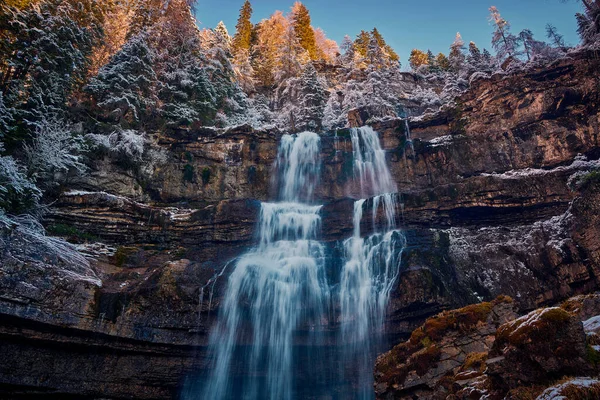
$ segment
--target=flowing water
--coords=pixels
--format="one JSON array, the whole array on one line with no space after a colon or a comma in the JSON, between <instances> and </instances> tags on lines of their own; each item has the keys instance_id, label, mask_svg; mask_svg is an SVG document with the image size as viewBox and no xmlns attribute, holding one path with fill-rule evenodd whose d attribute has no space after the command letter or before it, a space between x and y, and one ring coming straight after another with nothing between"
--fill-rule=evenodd
<instances>
[{"instance_id":1,"label":"flowing water","mask_svg":"<svg viewBox=\"0 0 600 400\"><path fill-rule=\"evenodd\" d=\"M295 136L286 135L282 138L277 166L281 173L281 203L262 203L259 227L259 245L238 262L229 280L218 323L212 335L211 350L215 355L211 379L206 386L203 399L245 398L252 399L292 399L294 336L299 330L314 331L314 326L322 323L329 308L330 291L325 274L325 248L318 240L321 225L320 206L309 204L318 180L320 165L320 137L314 133L305 132ZM232 367L235 362L249 374L243 382L231 383Z\"/></svg>"},{"instance_id":2,"label":"flowing water","mask_svg":"<svg viewBox=\"0 0 600 400\"><path fill-rule=\"evenodd\" d=\"M357 373L360 388L356 397L367 399L373 398L372 379L373 355L382 347L381 335L390 294L398 278L401 253L405 243L405 238L401 231L396 229L396 198L397 187L387 166L385 152L381 147L377 133L368 126L351 130L353 148L355 177L359 182L363 198L355 202L353 219L354 235L344 243L347 261L342 269L339 296L342 326L341 333L341 341L345 346L345 358L349 360L360 360ZM361 230L364 210L367 205L366 198L371 198L370 202L373 234L367 237L362 237ZM383 219L383 224L378 223L378 219Z\"/></svg>"},{"instance_id":3,"label":"flowing water","mask_svg":"<svg viewBox=\"0 0 600 400\"><path fill-rule=\"evenodd\" d=\"M211 375L202 384L201 397L196 390L189 398L212 399L257 399L285 400L300 397L296 380L299 369L304 369L305 392L328 394L332 399L373 398L372 371L375 352L381 343L379 339L390 294L397 280L404 237L396 227L396 186L386 165L385 152L381 147L377 133L368 127L352 130L355 177L361 189L361 198L354 203L354 236L344 242L345 258L338 282L327 282L327 249L319 239L321 227L321 206L312 203L320 172L320 139L317 134L308 132L282 136L276 167L279 174L279 203L262 203L256 247L238 260L229 278L227 288L221 303L218 321L212 332L209 353L212 357ZM343 393L327 393L327 388L315 389L320 369L335 369L335 363L358 365L352 376L339 376L330 379L353 381L352 389ZM324 334L337 318L341 323L335 346L325 340ZM365 237L361 234L364 211L371 211L372 235ZM340 386L340 382L332 382L331 386Z\"/></svg>"}]
</instances>

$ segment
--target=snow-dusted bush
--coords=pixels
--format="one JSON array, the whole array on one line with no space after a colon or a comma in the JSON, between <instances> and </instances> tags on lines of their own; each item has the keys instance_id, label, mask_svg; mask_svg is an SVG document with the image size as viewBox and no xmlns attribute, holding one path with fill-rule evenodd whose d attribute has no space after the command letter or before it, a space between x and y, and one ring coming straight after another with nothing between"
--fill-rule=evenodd
<instances>
[{"instance_id":1,"label":"snow-dusted bush","mask_svg":"<svg viewBox=\"0 0 600 400\"><path fill-rule=\"evenodd\" d=\"M121 131L116 131L109 135L95 134L88 134L86 138L90 145L90 149L96 154L107 154L112 159L129 167L141 168L141 172L151 174L155 166L165 164L168 158L167 153L164 149L151 145L151 142L145 133L132 130L125 130Z\"/></svg>"},{"instance_id":2,"label":"snow-dusted bush","mask_svg":"<svg viewBox=\"0 0 600 400\"><path fill-rule=\"evenodd\" d=\"M434 91L430 88L424 89L423 87L419 87L413 91L410 96L411 100L418 102L427 107L438 107L442 105L442 101L439 94Z\"/></svg>"},{"instance_id":3,"label":"snow-dusted bush","mask_svg":"<svg viewBox=\"0 0 600 400\"><path fill-rule=\"evenodd\" d=\"M31 144L25 145L24 147L27 160L29 175L38 180L43 180L46 186L52 186L56 174L64 174L70 171L81 173L85 172L87 168L83 162L81 154L86 151L86 147L83 137L73 134L70 124L55 118L41 120L37 123Z\"/></svg>"},{"instance_id":4,"label":"snow-dusted bush","mask_svg":"<svg viewBox=\"0 0 600 400\"><path fill-rule=\"evenodd\" d=\"M109 154L119 160L137 163L142 162L145 151L145 147L148 141L145 133L132 130L121 130L113 132L109 135L94 134L90 134L85 137L91 142L91 147L96 150L100 150Z\"/></svg>"},{"instance_id":5,"label":"snow-dusted bush","mask_svg":"<svg viewBox=\"0 0 600 400\"><path fill-rule=\"evenodd\" d=\"M18 164L16 160L10 156L2 156L0 159L0 211L20 213L28 211L36 207L42 195L41 191L36 186L36 185L27 178L25 168Z\"/></svg>"}]
</instances>

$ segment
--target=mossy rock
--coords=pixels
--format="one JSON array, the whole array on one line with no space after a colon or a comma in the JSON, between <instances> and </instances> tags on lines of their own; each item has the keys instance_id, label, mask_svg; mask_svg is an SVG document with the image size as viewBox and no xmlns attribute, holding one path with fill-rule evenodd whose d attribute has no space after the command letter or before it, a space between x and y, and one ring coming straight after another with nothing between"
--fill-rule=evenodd
<instances>
[{"instance_id":1,"label":"mossy rock","mask_svg":"<svg viewBox=\"0 0 600 400\"><path fill-rule=\"evenodd\" d=\"M500 327L497 332L496 339L498 343L509 343L516 346L524 345L534 340L538 339L542 340L549 337L554 337L561 328L567 325L572 317L572 314L561 308L556 307L552 308L546 308L537 310L523 317L517 319Z\"/></svg>"}]
</instances>

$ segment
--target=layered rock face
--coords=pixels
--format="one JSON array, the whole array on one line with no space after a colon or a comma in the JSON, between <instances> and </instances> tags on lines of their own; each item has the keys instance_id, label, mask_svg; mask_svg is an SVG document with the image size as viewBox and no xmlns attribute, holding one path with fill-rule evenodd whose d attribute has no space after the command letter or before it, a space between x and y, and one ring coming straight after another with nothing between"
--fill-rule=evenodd
<instances>
[{"instance_id":1,"label":"layered rock face","mask_svg":"<svg viewBox=\"0 0 600 400\"><path fill-rule=\"evenodd\" d=\"M75 261L50 259L32 245L14 251L14 244L25 242L18 230L2 230L0 282L0 357L0 392L9 396L35 393L58 397L175 398L190 373L206 368L205 349L233 262L256 242L255 227L260 211L259 200L274 199L278 182L274 169L280 132L259 132L243 127L224 132L210 130L155 133L156 148L166 155L166 162L136 170L101 160L89 178L73 180L49 212L45 222L49 232L70 239L88 256L89 267ZM390 340L405 338L428 317L443 310L508 295L515 299L510 309L529 310L597 289L600 264L600 184L593 174L583 178L583 174L600 166L599 62L593 54L577 53L548 67L520 74L475 81L453 108L406 122L402 120L370 121L380 135L390 169L399 187L397 221L406 231L407 244L398 281L388 310L387 327ZM353 152L348 130L321 136L322 169L315 199L326 204L322 207L322 239L331 250L330 258L340 258L338 243L352 236L353 198L361 197L353 173ZM481 351L488 350L492 330L505 321L504 311L485 315L490 331L480 332ZM365 211L363 234L369 234L371 214ZM368 110L354 118L357 124L367 123Z\"/></svg>"}]
</instances>

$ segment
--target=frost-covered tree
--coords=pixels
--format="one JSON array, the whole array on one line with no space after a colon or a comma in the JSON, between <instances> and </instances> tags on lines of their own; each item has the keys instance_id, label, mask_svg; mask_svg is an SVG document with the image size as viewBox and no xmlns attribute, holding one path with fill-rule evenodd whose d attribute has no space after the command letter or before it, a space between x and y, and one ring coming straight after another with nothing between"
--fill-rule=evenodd
<instances>
[{"instance_id":1,"label":"frost-covered tree","mask_svg":"<svg viewBox=\"0 0 600 400\"><path fill-rule=\"evenodd\" d=\"M131 9L131 18L128 29L127 40L149 30L158 23L159 20L164 11L167 0L132 0Z\"/></svg>"},{"instance_id":2,"label":"frost-covered tree","mask_svg":"<svg viewBox=\"0 0 600 400\"><path fill-rule=\"evenodd\" d=\"M326 63L333 64L340 52L340 49L335 41L327 38L325 32L320 28L315 28L314 33L317 50L317 59L325 61Z\"/></svg>"},{"instance_id":3,"label":"frost-covered tree","mask_svg":"<svg viewBox=\"0 0 600 400\"><path fill-rule=\"evenodd\" d=\"M305 67L300 82L300 98L299 100L298 125L301 129L312 130L321 130L325 106L329 96L319 79L316 71L312 63L308 63Z\"/></svg>"},{"instance_id":4,"label":"frost-covered tree","mask_svg":"<svg viewBox=\"0 0 600 400\"><path fill-rule=\"evenodd\" d=\"M461 34L457 32L456 36L454 41L450 47L450 52L448 57L449 63L451 67L454 72L459 73L464 69L465 65L466 58L464 53L465 45L463 40Z\"/></svg>"},{"instance_id":5,"label":"frost-covered tree","mask_svg":"<svg viewBox=\"0 0 600 400\"><path fill-rule=\"evenodd\" d=\"M5 95L10 92L10 102L17 110L20 121L24 121L31 126L49 114L63 113L66 108L67 101L72 93L81 86L86 76L94 41L102 37L101 25L102 20L93 0L45 0L33 7L29 7L19 10L4 5L0 5L0 84L0 89Z\"/></svg>"},{"instance_id":6,"label":"frost-covered tree","mask_svg":"<svg viewBox=\"0 0 600 400\"><path fill-rule=\"evenodd\" d=\"M87 168L83 162L82 155L86 150L86 146L82 137L74 134L71 126L65 122L55 118L41 120L37 125L31 143L25 145L25 152L27 160L28 175L34 178L43 188L48 188L56 184L61 180L56 174L65 177L69 172L84 173Z\"/></svg>"},{"instance_id":7,"label":"frost-covered tree","mask_svg":"<svg viewBox=\"0 0 600 400\"><path fill-rule=\"evenodd\" d=\"M156 56L154 50L149 46L147 33L142 33L131 38L111 60L108 64L101 68L97 76L91 80L86 89L92 96L99 118L109 123L126 127L137 126L152 113L152 109L156 104L155 90L156 80L156 74L153 67Z\"/></svg>"},{"instance_id":8,"label":"frost-covered tree","mask_svg":"<svg viewBox=\"0 0 600 400\"><path fill-rule=\"evenodd\" d=\"M469 53L467 57L467 60L470 65L474 67L474 69L479 70L482 62L482 56L481 52L477 46L473 41L470 41L468 49Z\"/></svg>"},{"instance_id":9,"label":"frost-covered tree","mask_svg":"<svg viewBox=\"0 0 600 400\"><path fill-rule=\"evenodd\" d=\"M96 75L101 67L107 64L112 56L120 50L130 36L132 22L135 16L136 0L105 0L103 3L102 12L104 16L102 25L103 37L101 41L95 41L90 59L90 64L87 75L89 80L89 78Z\"/></svg>"},{"instance_id":10,"label":"frost-covered tree","mask_svg":"<svg viewBox=\"0 0 600 400\"><path fill-rule=\"evenodd\" d=\"M236 79L245 93L250 93L254 92L256 85L255 75L255 71L253 67L250 54L248 50L238 50L234 57L233 63Z\"/></svg>"},{"instance_id":11,"label":"frost-covered tree","mask_svg":"<svg viewBox=\"0 0 600 400\"><path fill-rule=\"evenodd\" d=\"M292 24L288 24L287 28L283 33L283 39L276 54L276 60L274 73L276 82L278 85L290 78L297 77L301 74L303 67L310 59L310 55L300 43L296 34L294 26Z\"/></svg>"},{"instance_id":12,"label":"frost-covered tree","mask_svg":"<svg viewBox=\"0 0 600 400\"><path fill-rule=\"evenodd\" d=\"M554 25L550 24L546 24L546 35L552 45L557 48L564 52L568 50L563 36Z\"/></svg>"},{"instance_id":13,"label":"frost-covered tree","mask_svg":"<svg viewBox=\"0 0 600 400\"><path fill-rule=\"evenodd\" d=\"M376 27L371 31L371 35L377 42L377 43L389 61L390 64L396 64L400 62L400 59L396 52L392 48L392 47L388 45L381 34Z\"/></svg>"},{"instance_id":14,"label":"frost-covered tree","mask_svg":"<svg viewBox=\"0 0 600 400\"><path fill-rule=\"evenodd\" d=\"M11 156L0 156L0 212L16 214L21 214L27 212L31 212L37 205L42 196L41 192L38 188L32 181L28 179L25 168L21 165ZM0 152L2 147L0 142Z\"/></svg>"},{"instance_id":15,"label":"frost-covered tree","mask_svg":"<svg viewBox=\"0 0 600 400\"><path fill-rule=\"evenodd\" d=\"M596 43L600 41L600 0L581 0L584 7L584 13L577 13L576 16L578 27L578 32L584 45Z\"/></svg>"},{"instance_id":16,"label":"frost-covered tree","mask_svg":"<svg viewBox=\"0 0 600 400\"><path fill-rule=\"evenodd\" d=\"M502 60L508 57L514 57L518 56L518 38L510 32L510 25L508 21L503 18L495 5L489 8L490 14L490 21L494 27L494 31L492 37L492 47L496 50L498 58Z\"/></svg>"}]
</instances>

